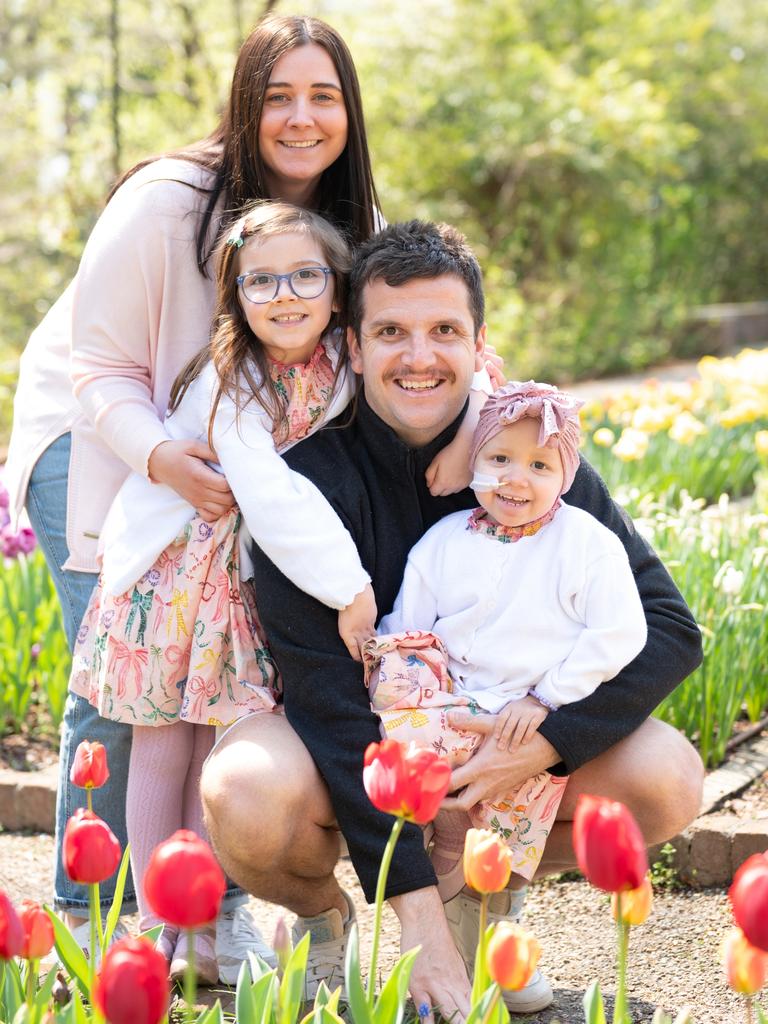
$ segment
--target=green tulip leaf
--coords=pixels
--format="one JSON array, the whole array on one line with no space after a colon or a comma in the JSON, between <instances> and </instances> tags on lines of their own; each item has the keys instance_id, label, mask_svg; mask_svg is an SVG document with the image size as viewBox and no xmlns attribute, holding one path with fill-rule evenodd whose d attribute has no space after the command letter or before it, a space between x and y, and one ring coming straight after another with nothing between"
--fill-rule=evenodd
<instances>
[{"instance_id":1,"label":"green tulip leaf","mask_svg":"<svg viewBox=\"0 0 768 1024\"><path fill-rule=\"evenodd\" d=\"M373 1013L374 1024L401 1024L405 1007L408 991L408 985L415 960L420 950L420 946L408 951L398 960L377 999Z\"/></svg>"},{"instance_id":2,"label":"green tulip leaf","mask_svg":"<svg viewBox=\"0 0 768 1024\"><path fill-rule=\"evenodd\" d=\"M58 963L50 968L44 982L39 988L35 996L35 1005L39 1010L47 1005L51 997L52 990L56 980L56 976L58 968Z\"/></svg>"},{"instance_id":3,"label":"green tulip leaf","mask_svg":"<svg viewBox=\"0 0 768 1024\"><path fill-rule=\"evenodd\" d=\"M250 989L256 1024L268 1024L272 1021L275 998L279 991L277 980L277 972L274 968L259 977L251 984Z\"/></svg>"},{"instance_id":4,"label":"green tulip leaf","mask_svg":"<svg viewBox=\"0 0 768 1024\"><path fill-rule=\"evenodd\" d=\"M164 924L158 924L145 931L140 933L138 937L147 939L154 945L162 933L164 928Z\"/></svg>"},{"instance_id":5,"label":"green tulip leaf","mask_svg":"<svg viewBox=\"0 0 768 1024\"><path fill-rule=\"evenodd\" d=\"M266 974L276 976L276 970L271 966L260 956L249 949L248 954L248 961L250 965L250 969L251 977L254 982Z\"/></svg>"},{"instance_id":6,"label":"green tulip leaf","mask_svg":"<svg viewBox=\"0 0 768 1024\"><path fill-rule=\"evenodd\" d=\"M257 1024L258 1018L248 965L244 960L240 966L236 987L235 1010L235 1017L238 1024Z\"/></svg>"},{"instance_id":7,"label":"green tulip leaf","mask_svg":"<svg viewBox=\"0 0 768 1024\"><path fill-rule=\"evenodd\" d=\"M279 1024L294 1024L297 1018L299 1009L304 999L305 986L306 966L310 942L310 935L308 931L293 950L287 963L279 991Z\"/></svg>"},{"instance_id":8,"label":"green tulip leaf","mask_svg":"<svg viewBox=\"0 0 768 1024\"><path fill-rule=\"evenodd\" d=\"M53 925L56 949L59 955L61 962L72 980L76 981L84 997L89 999L89 966L85 954L66 926L49 907L45 906L46 911Z\"/></svg>"},{"instance_id":9,"label":"green tulip leaf","mask_svg":"<svg viewBox=\"0 0 768 1024\"><path fill-rule=\"evenodd\" d=\"M215 1004L207 1009L201 1016L197 1018L195 1024L224 1024L224 1019L221 1006L218 999Z\"/></svg>"},{"instance_id":10,"label":"green tulip leaf","mask_svg":"<svg viewBox=\"0 0 768 1024\"><path fill-rule=\"evenodd\" d=\"M68 1015L66 1018L68 1024L89 1024L89 1018L87 1013L81 996L79 990L74 989L72 993L72 997L67 1007Z\"/></svg>"},{"instance_id":11,"label":"green tulip leaf","mask_svg":"<svg viewBox=\"0 0 768 1024\"><path fill-rule=\"evenodd\" d=\"M484 1020L489 1011L492 1002L496 999L500 991L498 986L494 982L486 990L478 1001L473 1001L471 1010L466 1022L466 1024L479 1024L479 1022ZM504 1005L499 997L497 1005Z\"/></svg>"},{"instance_id":12,"label":"green tulip leaf","mask_svg":"<svg viewBox=\"0 0 768 1024\"><path fill-rule=\"evenodd\" d=\"M372 1016L361 977L359 957L359 943L357 925L353 924L350 930L345 961L346 997L354 1024L372 1024Z\"/></svg>"},{"instance_id":13,"label":"green tulip leaf","mask_svg":"<svg viewBox=\"0 0 768 1024\"><path fill-rule=\"evenodd\" d=\"M585 1013L585 1024L606 1024L603 1000L598 981L595 981L591 983L586 992L583 1001L583 1005Z\"/></svg>"},{"instance_id":14,"label":"green tulip leaf","mask_svg":"<svg viewBox=\"0 0 768 1024\"><path fill-rule=\"evenodd\" d=\"M104 950L108 948L116 927L121 912L125 885L129 866L130 850L130 844L127 844L124 852L116 879L113 899L107 915L104 934Z\"/></svg>"},{"instance_id":15,"label":"green tulip leaf","mask_svg":"<svg viewBox=\"0 0 768 1024\"><path fill-rule=\"evenodd\" d=\"M9 1021L13 1019L18 1009L24 1002L24 992L19 967L16 959L5 962L0 961L0 980L3 984L0 988L0 1011L4 1011L4 1019Z\"/></svg>"}]
</instances>

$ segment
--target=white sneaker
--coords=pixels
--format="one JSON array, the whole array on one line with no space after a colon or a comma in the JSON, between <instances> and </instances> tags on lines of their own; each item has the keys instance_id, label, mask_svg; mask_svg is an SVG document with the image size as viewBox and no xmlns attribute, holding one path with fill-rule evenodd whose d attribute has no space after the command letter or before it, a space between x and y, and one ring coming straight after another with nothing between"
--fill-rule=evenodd
<instances>
[{"instance_id":1,"label":"white sneaker","mask_svg":"<svg viewBox=\"0 0 768 1024\"><path fill-rule=\"evenodd\" d=\"M356 914L351 898L346 892L342 891L348 908L348 919L343 921L341 912L334 908L310 918L297 918L292 930L292 940L294 947L308 931L310 935L310 946L308 954L304 996L305 1002L314 1002L320 982L325 982L331 991L344 984L344 967L348 937L351 928L356 919Z\"/></svg>"},{"instance_id":2,"label":"white sneaker","mask_svg":"<svg viewBox=\"0 0 768 1024\"><path fill-rule=\"evenodd\" d=\"M90 959L90 924L88 920L71 930L71 934L85 955L86 959ZM40 961L40 970L48 970L55 964L60 962L55 946L48 955ZM110 946L129 935L128 930L119 919L110 942ZM101 956L100 949L96 952L96 966L100 966Z\"/></svg>"},{"instance_id":3,"label":"white sneaker","mask_svg":"<svg viewBox=\"0 0 768 1024\"><path fill-rule=\"evenodd\" d=\"M222 982L229 985L236 985L241 964L248 959L248 953L252 952L260 957L272 967L276 967L277 959L273 949L265 941L246 903L231 911L219 913L216 923L216 956L219 966L219 977Z\"/></svg>"},{"instance_id":4,"label":"white sneaker","mask_svg":"<svg viewBox=\"0 0 768 1024\"><path fill-rule=\"evenodd\" d=\"M480 895L464 890L453 899L443 904L450 929L459 952L464 960L470 979L473 977L475 958L479 935L480 913ZM552 1003L554 996L549 982L537 969L527 986L519 990L502 990L502 997L508 1009L514 1013L532 1013L546 1008ZM516 891L508 890L490 895L488 905L488 925L506 921L519 921L526 893L526 888Z\"/></svg>"}]
</instances>

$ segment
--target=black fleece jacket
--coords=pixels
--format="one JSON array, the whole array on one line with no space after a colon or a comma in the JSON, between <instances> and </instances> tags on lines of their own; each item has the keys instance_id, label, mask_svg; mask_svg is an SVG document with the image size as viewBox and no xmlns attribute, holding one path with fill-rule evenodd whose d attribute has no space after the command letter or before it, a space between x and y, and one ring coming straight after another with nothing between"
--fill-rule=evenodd
<instances>
[{"instance_id":1,"label":"black fleece jacket","mask_svg":"<svg viewBox=\"0 0 768 1024\"><path fill-rule=\"evenodd\" d=\"M373 808L362 786L363 754L368 744L380 740L378 719L371 713L361 666L351 659L337 632L337 613L297 589L257 547L253 549L254 579L260 617L283 682L285 715L308 749L327 784L339 824L367 899L373 901L378 868L392 819ZM355 540L363 565L371 576L380 616L390 611L400 586L409 550L425 531L445 515L478 504L470 489L444 498L429 495L424 473L435 455L454 437L461 417L425 448L411 449L372 411L361 394L356 417L348 412L285 454L287 463L317 484ZM588 697L550 714L538 729L563 758L553 771L568 774L635 730L655 708L701 661L701 636L688 607L660 561L623 511L612 501L600 476L583 460L565 501L586 510L619 536L626 548L647 618L648 638L645 648L630 665ZM422 844L421 830L411 824L404 829L394 854L387 890L388 897L435 884L435 876Z\"/></svg>"}]
</instances>

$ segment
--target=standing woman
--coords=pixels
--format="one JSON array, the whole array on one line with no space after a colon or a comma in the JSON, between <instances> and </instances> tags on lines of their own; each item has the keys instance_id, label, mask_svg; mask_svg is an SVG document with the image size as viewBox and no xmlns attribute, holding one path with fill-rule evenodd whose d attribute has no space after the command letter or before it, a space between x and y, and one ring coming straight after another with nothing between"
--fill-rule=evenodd
<instances>
[{"instance_id":1,"label":"standing woman","mask_svg":"<svg viewBox=\"0 0 768 1024\"><path fill-rule=\"evenodd\" d=\"M131 469L170 486L212 521L230 508L234 501L225 479L205 464L216 455L201 443L170 440L162 423L174 376L208 341L216 296L210 259L213 248L246 203L259 198L284 200L322 213L355 244L368 237L377 225L378 207L368 152L358 80L349 50L334 29L316 18L268 15L244 42L236 62L228 108L212 135L168 156L142 161L120 180L88 240L76 277L33 334L22 358L6 480L17 513L25 503L59 593L68 640L72 646L96 579L98 538L106 513L122 481ZM88 891L63 875L60 844L66 822L85 796L69 784L69 773L75 750L82 740L100 740L107 747L111 776L107 785L94 793L95 807L125 845L125 791L131 740L131 727L102 719L84 698L69 694L63 725L57 810L55 902L74 926L87 915ZM233 980L252 936L248 917L229 914L219 924L222 979ZM202 764L191 765L185 786L196 792ZM111 903L110 882L101 886L104 905ZM126 888L126 907L135 898Z\"/></svg>"}]
</instances>

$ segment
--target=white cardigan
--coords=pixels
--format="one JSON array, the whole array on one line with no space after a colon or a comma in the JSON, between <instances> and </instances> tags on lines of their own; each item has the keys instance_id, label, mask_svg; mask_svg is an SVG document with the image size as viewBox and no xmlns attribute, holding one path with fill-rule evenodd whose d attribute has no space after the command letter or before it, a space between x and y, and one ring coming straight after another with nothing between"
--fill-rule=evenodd
<instances>
[{"instance_id":1,"label":"white cardigan","mask_svg":"<svg viewBox=\"0 0 768 1024\"><path fill-rule=\"evenodd\" d=\"M248 404L236 422L234 402L222 395L213 424L213 443L223 471L242 513L247 531L241 528L241 555L246 563L241 568L244 578L248 576L248 533L288 578L298 587L326 605L336 609L347 606L371 579L361 566L356 547L330 505L313 483L290 469L274 447L269 416L255 401ZM109 510L100 541L103 584L108 593L125 593L154 563L160 554L177 537L194 512L194 508L167 485L153 483L135 471L126 479ZM178 408L165 419L165 430L171 439L207 439L212 400L217 378L210 362L187 390ZM327 411L312 430L339 414L350 401L354 375L342 372ZM331 343L326 346L335 369L339 354Z\"/></svg>"},{"instance_id":2,"label":"white cardigan","mask_svg":"<svg viewBox=\"0 0 768 1024\"><path fill-rule=\"evenodd\" d=\"M601 683L612 678L644 648L647 634L646 620L625 550L616 536L585 511L563 504L552 521L533 536L509 544L466 527L470 512L462 511L448 516L432 527L410 552L402 586L391 614L383 619L377 631L381 634L411 629L431 630L444 641L449 655L449 670L458 692L468 695L487 711L495 714L509 701L522 698L531 687L555 707L587 697Z\"/></svg>"}]
</instances>

